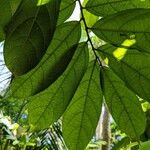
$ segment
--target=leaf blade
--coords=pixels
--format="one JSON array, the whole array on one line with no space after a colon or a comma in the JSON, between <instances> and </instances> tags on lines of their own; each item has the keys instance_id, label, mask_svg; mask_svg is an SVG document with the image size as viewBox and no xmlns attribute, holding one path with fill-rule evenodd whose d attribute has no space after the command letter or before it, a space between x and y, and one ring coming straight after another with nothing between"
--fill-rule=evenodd
<instances>
[{"instance_id":1,"label":"leaf blade","mask_svg":"<svg viewBox=\"0 0 150 150\"><path fill-rule=\"evenodd\" d=\"M72 100L66 111L63 116L63 125L62 127L65 141L69 149L72 150L84 149L88 143L91 139L94 133L100 116L102 103L103 99L102 92L100 87L99 74L99 70L100 68L96 61L92 61L89 65L89 66Z\"/></svg>"},{"instance_id":2,"label":"leaf blade","mask_svg":"<svg viewBox=\"0 0 150 150\"><path fill-rule=\"evenodd\" d=\"M81 31L80 24L79 22L75 21L71 22L68 22L63 24L58 27L51 43L47 50L46 54L44 55L42 59L36 67L29 72L28 73L16 78L12 83L10 89L14 97L27 97L31 95L33 95L43 90L49 86L50 84L54 82L65 69L70 59L68 61L66 57L65 57L71 48L77 44L80 38ZM63 61L64 65L60 62ZM59 65L63 67L60 68Z\"/></svg>"},{"instance_id":3,"label":"leaf blade","mask_svg":"<svg viewBox=\"0 0 150 150\"><path fill-rule=\"evenodd\" d=\"M4 28L9 22L16 11L21 1L22 0L0 0L0 28L1 28L0 30L4 32ZM0 35L0 41L4 40L4 36Z\"/></svg>"},{"instance_id":4,"label":"leaf blade","mask_svg":"<svg viewBox=\"0 0 150 150\"><path fill-rule=\"evenodd\" d=\"M59 6L60 4L59 0L53 0L49 3L46 5L41 6L37 6L37 5L36 1L24 0L21 5L19 9L16 13L11 22L8 24L7 28L6 39L4 45L4 56L6 65L13 74L15 76L21 75L27 72L31 69L34 68L41 59L45 52L53 36L56 26L57 19L59 10Z\"/></svg>"},{"instance_id":5,"label":"leaf blade","mask_svg":"<svg viewBox=\"0 0 150 150\"><path fill-rule=\"evenodd\" d=\"M133 138L139 139L140 134L144 132L145 127L146 123L146 119L143 111L142 110L141 105L138 99L134 93L133 93L127 88L126 87L123 81L118 78L110 69L106 68L101 71L103 71L104 81L104 92L105 100L109 109L110 113L111 111L112 116L119 127L120 129L132 138L135 139Z\"/></svg>"},{"instance_id":6,"label":"leaf blade","mask_svg":"<svg viewBox=\"0 0 150 150\"><path fill-rule=\"evenodd\" d=\"M117 75L126 83L126 86L140 97L148 101L150 100L150 95L149 91L150 87L150 68L149 70L150 62L150 55L147 53L139 52L139 51L135 49L126 48L120 48L124 50L125 49L126 51L125 55L120 57L123 59L119 60L114 56L114 52L119 48L110 45L106 45L106 46L101 47L102 52L109 60L109 65L111 68L115 73Z\"/></svg>"},{"instance_id":7,"label":"leaf blade","mask_svg":"<svg viewBox=\"0 0 150 150\"><path fill-rule=\"evenodd\" d=\"M123 10L137 8L150 8L150 2L148 1L144 1L134 0L130 1L132 0L108 0L110 1L106 0L100 0L92 1L94 0L89 0L86 6L86 9L90 12L98 16L105 16L116 13Z\"/></svg>"},{"instance_id":8,"label":"leaf blade","mask_svg":"<svg viewBox=\"0 0 150 150\"><path fill-rule=\"evenodd\" d=\"M93 26L92 30L98 37L107 42L113 45L120 46L121 46L124 41L128 39L130 40L134 39L135 40L135 44L131 47L138 49L140 51L142 51L150 53L149 48L149 37L150 29L149 31L150 20L149 22L150 9L131 9L129 10L121 11L121 12L111 15L108 16L101 19Z\"/></svg>"},{"instance_id":9,"label":"leaf blade","mask_svg":"<svg viewBox=\"0 0 150 150\"><path fill-rule=\"evenodd\" d=\"M81 43L76 50L76 51L68 67L62 75L50 86L44 91L34 96L29 98L29 105L28 103L29 115L30 123L34 124L38 130L39 127L40 129L45 128L49 126L52 123L61 117L62 113L64 112L76 90L80 81L82 78L86 69L88 62L88 57L87 44L85 43Z\"/></svg>"},{"instance_id":10,"label":"leaf blade","mask_svg":"<svg viewBox=\"0 0 150 150\"><path fill-rule=\"evenodd\" d=\"M57 25L60 25L61 24L69 18L73 12L75 8L76 4L74 0L61 0L60 11L58 20Z\"/></svg>"}]
</instances>

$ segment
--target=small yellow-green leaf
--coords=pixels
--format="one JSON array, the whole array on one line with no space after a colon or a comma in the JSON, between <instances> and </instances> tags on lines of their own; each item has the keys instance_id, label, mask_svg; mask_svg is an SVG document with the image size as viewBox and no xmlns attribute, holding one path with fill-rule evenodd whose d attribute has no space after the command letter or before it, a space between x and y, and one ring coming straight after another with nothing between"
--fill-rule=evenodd
<instances>
[{"instance_id":1,"label":"small yellow-green leaf","mask_svg":"<svg viewBox=\"0 0 150 150\"><path fill-rule=\"evenodd\" d=\"M43 5L50 2L52 0L38 0L37 6L38 4L38 6Z\"/></svg>"},{"instance_id":2,"label":"small yellow-green leaf","mask_svg":"<svg viewBox=\"0 0 150 150\"><path fill-rule=\"evenodd\" d=\"M87 26L90 27L91 27L95 24L98 19L98 17L84 9L83 12Z\"/></svg>"}]
</instances>

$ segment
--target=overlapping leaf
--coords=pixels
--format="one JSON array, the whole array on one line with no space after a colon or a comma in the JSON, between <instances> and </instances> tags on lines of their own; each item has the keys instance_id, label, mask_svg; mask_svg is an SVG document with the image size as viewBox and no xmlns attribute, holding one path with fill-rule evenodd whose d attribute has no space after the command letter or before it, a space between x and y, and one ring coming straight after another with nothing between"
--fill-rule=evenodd
<instances>
[{"instance_id":1,"label":"overlapping leaf","mask_svg":"<svg viewBox=\"0 0 150 150\"><path fill-rule=\"evenodd\" d=\"M29 117L30 123L32 123L37 129L46 128L60 117L66 109L76 90L86 70L88 63L88 54L87 43L81 43L76 50L76 51L72 59L64 73L50 86L44 91L30 98L29 99L30 103L28 105L29 113Z\"/></svg>"},{"instance_id":2,"label":"overlapping leaf","mask_svg":"<svg viewBox=\"0 0 150 150\"><path fill-rule=\"evenodd\" d=\"M78 42L80 38L81 31L80 24L79 22L68 22L59 26L56 30L52 41L45 54L42 59L36 67L29 72L21 76L16 78L12 83L10 89L11 90L14 97L27 97L31 95L33 95L41 91L46 88L59 77L66 68L74 52L74 48L72 49Z\"/></svg>"},{"instance_id":3,"label":"overlapping leaf","mask_svg":"<svg viewBox=\"0 0 150 150\"><path fill-rule=\"evenodd\" d=\"M135 39L135 43L136 42L133 46L138 49L144 51L149 52L150 54L150 48L149 50L150 45L150 41L149 43L150 37L150 9L134 9L130 10L126 10L109 16L101 19L93 26L92 30L97 36L105 41L115 45L120 45L127 39Z\"/></svg>"},{"instance_id":4,"label":"overlapping leaf","mask_svg":"<svg viewBox=\"0 0 150 150\"><path fill-rule=\"evenodd\" d=\"M57 23L58 25L62 23L70 17L73 12L73 11L75 7L75 0L61 0L60 11L58 21Z\"/></svg>"},{"instance_id":5,"label":"overlapping leaf","mask_svg":"<svg viewBox=\"0 0 150 150\"><path fill-rule=\"evenodd\" d=\"M2 35L1 32L4 31L4 28L11 19L14 14L16 11L21 1L22 0L0 0L0 41L4 40L4 32Z\"/></svg>"},{"instance_id":6,"label":"overlapping leaf","mask_svg":"<svg viewBox=\"0 0 150 150\"><path fill-rule=\"evenodd\" d=\"M100 67L95 63L97 62L93 61L89 64L89 66L72 100L65 113L63 117L63 130L64 138L69 150L80 150L84 149L92 137L95 132L95 131L100 115L103 98L102 92L100 87L99 74Z\"/></svg>"},{"instance_id":7,"label":"overlapping leaf","mask_svg":"<svg viewBox=\"0 0 150 150\"><path fill-rule=\"evenodd\" d=\"M104 53L107 58L108 56L109 61L109 65L118 76L125 82L127 86L139 96L145 99L146 100L150 100L150 91L149 93L150 87L150 55L147 53L140 52L134 49L118 48L108 45L109 46L105 46L101 47L101 50L103 50L103 55ZM119 55L119 51L123 53L121 53ZM118 53L118 58L117 55L117 51Z\"/></svg>"},{"instance_id":8,"label":"overlapping leaf","mask_svg":"<svg viewBox=\"0 0 150 150\"><path fill-rule=\"evenodd\" d=\"M61 0L60 8L59 11L59 15L57 23L57 25L59 25L63 23L65 22L63 21L65 21L70 17L73 12L73 11L75 8L76 1L74 0ZM47 3L51 1L52 0L39 0L38 3L38 5L41 5L42 3L42 5Z\"/></svg>"},{"instance_id":9,"label":"overlapping leaf","mask_svg":"<svg viewBox=\"0 0 150 150\"><path fill-rule=\"evenodd\" d=\"M119 127L120 129L132 138L139 138L140 134L144 132L146 121L144 113L142 110L141 105L138 99L134 93L133 93L127 88L126 87L123 81L116 76L110 69L106 68L105 67L102 71L102 73L104 80L104 94L107 105L112 116Z\"/></svg>"},{"instance_id":10,"label":"overlapping leaf","mask_svg":"<svg viewBox=\"0 0 150 150\"><path fill-rule=\"evenodd\" d=\"M89 0L86 6L86 9L90 12L98 16L104 16L119 12L120 11L128 9L139 8L150 8L150 1L148 0Z\"/></svg>"},{"instance_id":11,"label":"overlapping leaf","mask_svg":"<svg viewBox=\"0 0 150 150\"><path fill-rule=\"evenodd\" d=\"M57 21L57 18L59 14L60 0L53 0L49 3L46 5L41 6L37 7L37 1L25 0L24 0L21 5L19 10L16 13L11 22L8 26L7 31L6 38L4 46L4 52L5 62L7 66L10 70L15 76L24 74L25 73L37 65L37 64L43 55L47 48L51 39L52 39L55 29Z\"/></svg>"}]
</instances>

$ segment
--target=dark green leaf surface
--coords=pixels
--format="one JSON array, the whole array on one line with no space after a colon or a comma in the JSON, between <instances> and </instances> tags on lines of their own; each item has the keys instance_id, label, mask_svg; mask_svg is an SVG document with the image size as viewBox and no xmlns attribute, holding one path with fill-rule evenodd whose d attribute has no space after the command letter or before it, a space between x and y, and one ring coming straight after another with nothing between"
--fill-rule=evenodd
<instances>
[{"instance_id":1,"label":"dark green leaf surface","mask_svg":"<svg viewBox=\"0 0 150 150\"><path fill-rule=\"evenodd\" d=\"M122 59L118 60L118 58L116 58L115 51L116 53L119 49L115 47L109 45L107 46L101 47L101 48L106 56L109 60L109 65L116 74L126 83L127 87L131 89L133 91L139 96L145 99L146 100L150 100L150 91L149 93L150 87L150 55L147 53L140 52L134 49L128 49L122 48L123 51L126 51L122 57Z\"/></svg>"},{"instance_id":2,"label":"dark green leaf surface","mask_svg":"<svg viewBox=\"0 0 150 150\"><path fill-rule=\"evenodd\" d=\"M52 83L60 76L67 66L74 51L74 49L70 49L77 44L80 38L81 32L80 23L78 22L68 22L59 26L56 30L52 41L45 54L39 64L33 69L29 72L28 73L16 78L12 83L10 89L11 90L14 97L27 97L31 95L33 95L41 91L46 88ZM71 53L68 51L72 51Z\"/></svg>"},{"instance_id":3,"label":"dark green leaf surface","mask_svg":"<svg viewBox=\"0 0 150 150\"><path fill-rule=\"evenodd\" d=\"M132 46L140 50L142 50L150 53L150 41L149 43L150 37L150 9L133 9L131 10L126 10L109 16L101 19L93 26L92 30L97 36L105 41L115 45L119 45L119 46L127 39L135 39L135 44Z\"/></svg>"},{"instance_id":4,"label":"dark green leaf surface","mask_svg":"<svg viewBox=\"0 0 150 150\"><path fill-rule=\"evenodd\" d=\"M102 71L104 78L104 94L107 105L112 116L119 127L120 129L132 138L139 138L140 134L143 133L144 129L145 129L146 121L144 113L142 110L141 105L138 99L134 93L133 93L127 88L126 87L123 81L116 76L110 69L106 68L105 67Z\"/></svg>"},{"instance_id":5,"label":"dark green leaf surface","mask_svg":"<svg viewBox=\"0 0 150 150\"><path fill-rule=\"evenodd\" d=\"M100 116L103 97L102 92L100 87L99 74L100 67L99 66L95 61L92 61L89 65L89 66L77 90L63 117L63 124L62 129L63 127L63 133L65 141L69 150L81 150L85 148L88 143L91 139L95 132L98 121Z\"/></svg>"},{"instance_id":6,"label":"dark green leaf surface","mask_svg":"<svg viewBox=\"0 0 150 150\"><path fill-rule=\"evenodd\" d=\"M68 67L62 75L50 86L44 91L30 98L29 99L30 103L28 104L29 114L29 119L31 124L35 125L35 128L39 129L46 128L59 118L63 113L66 109L76 90L79 84L79 83L83 76L88 64L88 53L87 44L85 43L81 43L76 50L75 54L74 54L73 58L69 64Z\"/></svg>"},{"instance_id":7,"label":"dark green leaf surface","mask_svg":"<svg viewBox=\"0 0 150 150\"><path fill-rule=\"evenodd\" d=\"M62 23L70 17L73 12L74 8L75 8L75 4L76 4L74 0L61 0L60 11L58 21L57 23L58 25Z\"/></svg>"},{"instance_id":8,"label":"dark green leaf surface","mask_svg":"<svg viewBox=\"0 0 150 150\"><path fill-rule=\"evenodd\" d=\"M0 42L3 41L5 36L4 37L4 32L2 27L0 25Z\"/></svg>"},{"instance_id":9,"label":"dark green leaf surface","mask_svg":"<svg viewBox=\"0 0 150 150\"><path fill-rule=\"evenodd\" d=\"M8 22L9 22L16 11L16 10L18 7L21 1L22 0L0 0L0 40L1 42L4 38L4 36L2 36L1 31L3 31L5 26L6 26Z\"/></svg>"},{"instance_id":10,"label":"dark green leaf surface","mask_svg":"<svg viewBox=\"0 0 150 150\"><path fill-rule=\"evenodd\" d=\"M21 75L25 73L37 65L37 64L45 52L53 36L53 34L55 30L60 4L60 0L53 0L49 3L47 5L39 6L37 8L37 1L33 0L24 0L22 4L11 22L8 26L7 30L6 39L4 46L4 52L5 62L10 71L16 76Z\"/></svg>"},{"instance_id":11,"label":"dark green leaf surface","mask_svg":"<svg viewBox=\"0 0 150 150\"><path fill-rule=\"evenodd\" d=\"M150 1L148 0L89 0L86 6L86 9L90 12L98 16L104 16L119 12L120 11L128 9L139 8L150 8Z\"/></svg>"}]
</instances>

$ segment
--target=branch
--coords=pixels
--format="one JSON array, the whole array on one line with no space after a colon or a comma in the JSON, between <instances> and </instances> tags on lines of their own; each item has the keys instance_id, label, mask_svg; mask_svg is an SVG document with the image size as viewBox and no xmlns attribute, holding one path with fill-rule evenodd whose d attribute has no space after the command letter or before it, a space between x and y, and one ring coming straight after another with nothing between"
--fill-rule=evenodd
<instances>
[{"instance_id":1,"label":"branch","mask_svg":"<svg viewBox=\"0 0 150 150\"><path fill-rule=\"evenodd\" d=\"M96 49L93 44L89 34L89 30L88 32L89 28L88 26L87 26L83 11L84 8L83 8L80 0L77 0L79 4L81 13L81 19L83 22L87 36L88 40L87 38L87 42L89 42L92 48L92 50L101 68L103 66L102 63L102 62L99 57L96 53L95 49L96 51Z\"/></svg>"}]
</instances>

